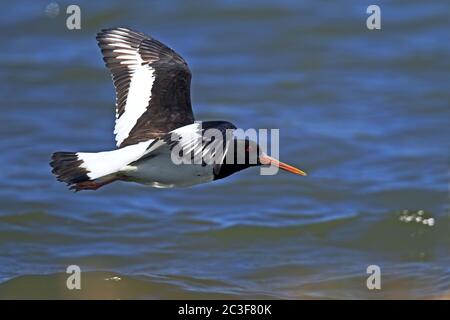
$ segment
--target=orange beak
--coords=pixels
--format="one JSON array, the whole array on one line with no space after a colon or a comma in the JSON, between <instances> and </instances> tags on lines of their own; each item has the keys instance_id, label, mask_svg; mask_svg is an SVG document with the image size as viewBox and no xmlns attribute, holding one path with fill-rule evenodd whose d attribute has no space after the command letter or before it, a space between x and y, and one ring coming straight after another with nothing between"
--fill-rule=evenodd
<instances>
[{"instance_id":1,"label":"orange beak","mask_svg":"<svg viewBox=\"0 0 450 320\"><path fill-rule=\"evenodd\" d=\"M307 173L299 169L285 163L281 162L278 160L267 155L262 155L259 157L261 164L266 165L273 165L283 170L296 174L304 176L307 176Z\"/></svg>"}]
</instances>

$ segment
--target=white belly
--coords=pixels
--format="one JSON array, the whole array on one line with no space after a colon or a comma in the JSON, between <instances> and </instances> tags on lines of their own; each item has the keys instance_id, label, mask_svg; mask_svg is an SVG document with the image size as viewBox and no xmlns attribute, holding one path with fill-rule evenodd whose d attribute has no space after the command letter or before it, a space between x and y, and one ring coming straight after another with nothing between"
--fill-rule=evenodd
<instances>
[{"instance_id":1,"label":"white belly","mask_svg":"<svg viewBox=\"0 0 450 320\"><path fill-rule=\"evenodd\" d=\"M122 172L130 181L132 181L160 188L182 187L209 182L214 179L213 171L213 167L210 165L203 166L199 164L185 164L175 165L167 155L161 154L138 162L132 165L127 166Z\"/></svg>"}]
</instances>

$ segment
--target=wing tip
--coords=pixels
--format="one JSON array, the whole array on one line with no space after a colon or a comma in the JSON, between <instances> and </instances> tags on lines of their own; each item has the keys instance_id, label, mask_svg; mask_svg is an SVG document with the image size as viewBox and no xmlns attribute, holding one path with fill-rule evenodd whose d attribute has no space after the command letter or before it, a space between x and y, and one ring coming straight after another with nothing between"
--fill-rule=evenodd
<instances>
[{"instance_id":1,"label":"wing tip","mask_svg":"<svg viewBox=\"0 0 450 320\"><path fill-rule=\"evenodd\" d=\"M74 152L56 152L52 154L50 165L52 168L52 172L56 177L58 181L66 183L70 187L78 183L88 181L90 180L90 177L88 176L89 170L82 167L84 161L78 157L78 153Z\"/></svg>"},{"instance_id":2,"label":"wing tip","mask_svg":"<svg viewBox=\"0 0 450 320\"><path fill-rule=\"evenodd\" d=\"M108 36L114 36L118 37L131 36L137 38L152 38L148 36L131 28L122 26L116 26L118 27L114 27L101 29L101 31L97 33L96 38L99 42L103 39Z\"/></svg>"},{"instance_id":3,"label":"wing tip","mask_svg":"<svg viewBox=\"0 0 450 320\"><path fill-rule=\"evenodd\" d=\"M134 31L133 30L127 27L121 26L115 26L117 27L104 28L100 30L101 31L96 34L98 35L111 32L120 31L126 32L130 31Z\"/></svg>"}]
</instances>

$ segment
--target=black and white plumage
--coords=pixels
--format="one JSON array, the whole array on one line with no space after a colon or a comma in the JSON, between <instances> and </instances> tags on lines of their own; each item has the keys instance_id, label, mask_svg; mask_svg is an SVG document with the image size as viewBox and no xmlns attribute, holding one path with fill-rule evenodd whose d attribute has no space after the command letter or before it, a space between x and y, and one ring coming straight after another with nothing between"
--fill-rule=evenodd
<instances>
[{"instance_id":1,"label":"black and white plumage","mask_svg":"<svg viewBox=\"0 0 450 320\"><path fill-rule=\"evenodd\" d=\"M177 53L160 42L141 33L122 28L104 30L97 35L97 40L102 52L106 65L111 72L116 92L116 124L114 132L116 136L117 146L122 147L151 139L158 138L160 135L194 122L194 118L191 106L190 91L191 73L187 64Z\"/></svg>"},{"instance_id":2,"label":"black and white plumage","mask_svg":"<svg viewBox=\"0 0 450 320\"><path fill-rule=\"evenodd\" d=\"M141 33L125 28L114 28L101 31L96 37L107 67L111 72L116 94L116 119L114 132L118 149L110 151L92 153L78 152L57 152L53 154L51 163L52 171L60 181L67 183L73 190L95 190L104 185L117 180L138 182L156 187L170 187L187 186L219 179L254 165L273 164L289 171L300 174L304 172L279 162L265 155L257 144L248 140L226 139L226 133L236 128L232 123L221 121L195 122L190 99L191 73L187 64L181 56L160 42ZM236 148L231 148L230 143L237 148L241 144L247 153L252 152L257 155L257 163L228 164L225 160L236 157ZM183 154L201 155L200 163L182 164L174 164L171 157L175 147ZM205 163L202 158L220 145L224 148L220 163ZM205 129L218 129L222 139L214 139L204 135Z\"/></svg>"}]
</instances>

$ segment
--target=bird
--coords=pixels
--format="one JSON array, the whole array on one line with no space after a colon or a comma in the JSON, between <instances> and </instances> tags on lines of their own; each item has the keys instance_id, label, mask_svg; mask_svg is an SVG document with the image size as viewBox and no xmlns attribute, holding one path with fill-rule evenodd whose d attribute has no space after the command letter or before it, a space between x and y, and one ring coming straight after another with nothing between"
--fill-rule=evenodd
<instances>
[{"instance_id":1,"label":"bird","mask_svg":"<svg viewBox=\"0 0 450 320\"><path fill-rule=\"evenodd\" d=\"M102 30L95 36L106 66L111 73L116 95L116 112L114 133L117 148L109 151L95 152L56 152L52 154L50 165L53 173L59 181L66 183L70 190L76 191L87 190L96 190L115 181L134 182L158 188L186 187L221 179L247 168L258 166L273 166L305 177L305 172L267 155L258 143L248 138L242 139L231 134L238 128L229 121L196 121L192 110L190 92L191 72L185 60L175 51L152 37L122 26ZM206 161L202 158L209 153L215 157L213 161ZM174 153L181 159L191 159L180 163L174 161ZM219 134L213 135L206 135L209 129ZM239 161L239 150L243 150ZM222 152L216 151L222 148Z\"/></svg>"}]
</instances>

